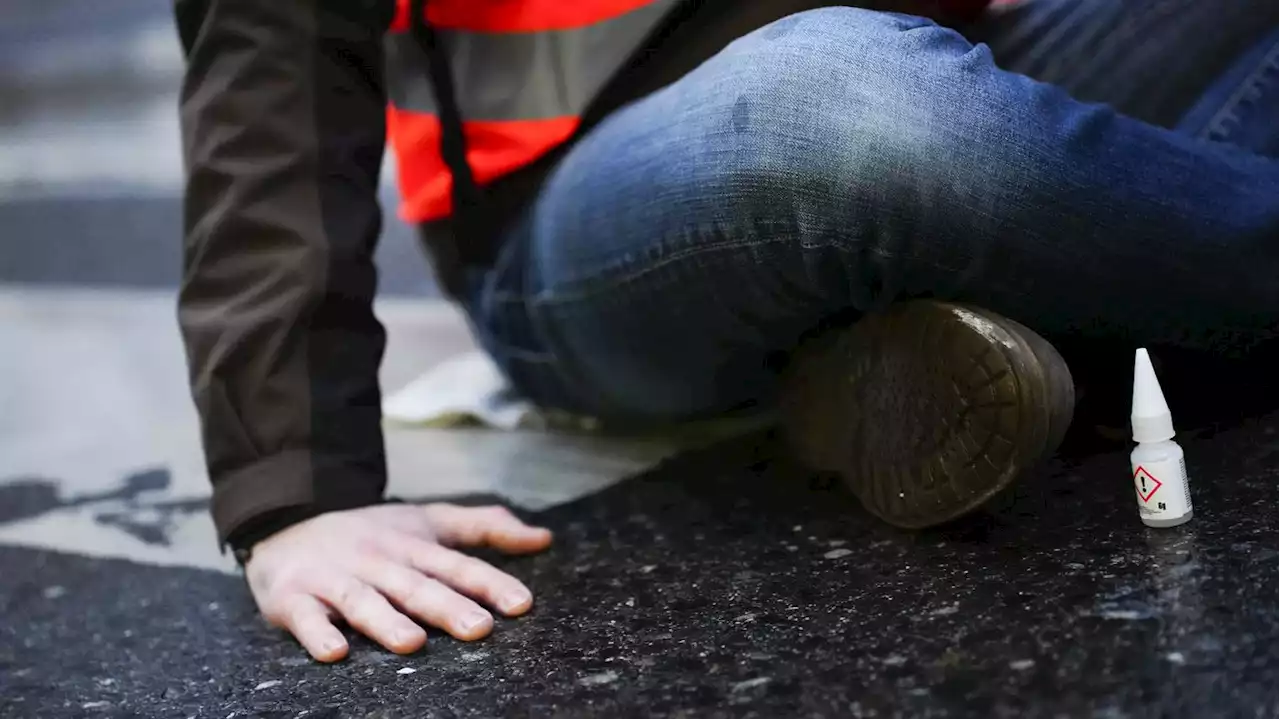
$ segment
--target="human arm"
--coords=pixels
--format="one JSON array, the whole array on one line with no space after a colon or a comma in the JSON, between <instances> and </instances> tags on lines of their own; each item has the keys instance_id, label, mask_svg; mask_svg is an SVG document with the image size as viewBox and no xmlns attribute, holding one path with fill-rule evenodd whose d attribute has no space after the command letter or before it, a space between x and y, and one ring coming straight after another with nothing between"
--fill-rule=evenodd
<instances>
[{"instance_id":1,"label":"human arm","mask_svg":"<svg viewBox=\"0 0 1280 719\"><path fill-rule=\"evenodd\" d=\"M212 509L220 540L234 545L278 515L293 519L380 502L386 484L377 370L386 340L372 309L375 278L372 256L382 221L376 195L385 134L380 34L390 19L390 3L377 0L310 2L306 0L178 0L176 14L187 63L181 102L181 119L186 167L184 266L179 313L213 492Z\"/></svg>"},{"instance_id":2,"label":"human arm","mask_svg":"<svg viewBox=\"0 0 1280 719\"><path fill-rule=\"evenodd\" d=\"M267 619L293 633L316 658L329 661L345 655L347 645L331 622L340 617L394 651L413 651L426 637L409 616L468 639L486 634L489 625L463 627L462 618L481 610L469 596L515 614L528 609L529 601L512 608L498 602L524 585L478 560L465 561L442 545L482 543L513 551L539 550L551 540L548 532L529 528L500 512L379 505L386 479L377 372L386 339L371 309L376 281L372 255L382 222L376 193L385 137L385 95L381 38L395 11L392 0L180 0L174 8L187 64L181 100L181 124L186 167L184 267L179 316L213 489L212 512L220 541L239 549L254 597Z\"/></svg>"}]
</instances>

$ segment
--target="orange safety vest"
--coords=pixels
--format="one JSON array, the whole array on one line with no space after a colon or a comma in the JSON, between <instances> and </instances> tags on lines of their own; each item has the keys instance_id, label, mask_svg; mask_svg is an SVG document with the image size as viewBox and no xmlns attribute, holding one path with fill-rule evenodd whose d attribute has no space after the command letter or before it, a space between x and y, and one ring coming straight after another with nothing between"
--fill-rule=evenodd
<instances>
[{"instance_id":1,"label":"orange safety vest","mask_svg":"<svg viewBox=\"0 0 1280 719\"><path fill-rule=\"evenodd\" d=\"M590 103L675 5L677 0L432 0L425 5L425 16L449 61L466 150L465 158L476 183L482 185L530 164L571 137ZM400 217L414 224L451 215L453 177L441 153L442 128L435 91L429 77L427 53L410 32L410 0L398 0L397 14L386 39L389 141L396 159L401 198Z\"/></svg>"}]
</instances>

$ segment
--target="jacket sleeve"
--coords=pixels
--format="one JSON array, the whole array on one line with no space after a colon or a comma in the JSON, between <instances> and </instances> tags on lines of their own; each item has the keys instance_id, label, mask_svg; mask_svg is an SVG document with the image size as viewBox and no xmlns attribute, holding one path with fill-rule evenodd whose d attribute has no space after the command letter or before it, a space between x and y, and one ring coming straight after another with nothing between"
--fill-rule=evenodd
<instances>
[{"instance_id":1,"label":"jacket sleeve","mask_svg":"<svg viewBox=\"0 0 1280 719\"><path fill-rule=\"evenodd\" d=\"M221 543L231 541L273 516L295 520L323 512L380 502L386 475L377 375L386 337L371 308L376 284L373 254L382 219L376 196L386 132L382 37L394 10L394 0L177 0L174 11L187 63L179 110L187 175L184 203L184 268L178 311L213 492L212 512Z\"/></svg>"}]
</instances>

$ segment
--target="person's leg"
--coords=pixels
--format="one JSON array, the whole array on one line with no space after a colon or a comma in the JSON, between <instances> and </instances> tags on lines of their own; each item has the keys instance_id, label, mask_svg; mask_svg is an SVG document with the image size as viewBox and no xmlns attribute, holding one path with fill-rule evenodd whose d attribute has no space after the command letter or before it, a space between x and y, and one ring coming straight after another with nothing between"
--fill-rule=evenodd
<instances>
[{"instance_id":1,"label":"person's leg","mask_svg":"<svg viewBox=\"0 0 1280 719\"><path fill-rule=\"evenodd\" d=\"M1163 127L1177 127L1186 112L1229 79L1246 50L1274 35L1277 18L1277 4L1268 0L1019 0L995 5L978 22L963 31L972 42L987 42L999 67L1062 87L1077 100L1105 103L1130 116Z\"/></svg>"},{"instance_id":2,"label":"person's leg","mask_svg":"<svg viewBox=\"0 0 1280 719\"><path fill-rule=\"evenodd\" d=\"M975 42L988 42L999 67L1063 87L1076 99L1105 103L1130 116L1201 139L1233 144L1274 158L1278 131L1276 93L1276 4L1267 0L1021 0L998 5L962 33ZM1244 356L1155 344L1149 345L1182 428L1191 428L1267 409L1253 387L1274 382L1274 340ZM1077 417L1084 426L1118 427L1127 421L1133 344L1125 339L1104 339L1052 334L1048 338L1065 354L1077 383Z\"/></svg>"},{"instance_id":3,"label":"person's leg","mask_svg":"<svg viewBox=\"0 0 1280 719\"><path fill-rule=\"evenodd\" d=\"M839 312L869 312L902 298L932 296L981 304L1043 332L1078 332L1203 345L1250 340L1274 327L1276 310L1277 167L1275 161L1152 127L1102 107L1076 103L1060 89L996 69L987 50L922 19L841 8L796 15L744 38L674 85L619 111L582 140L556 170L476 307L489 346L543 367L541 387L523 387L536 401L596 413L673 417L714 412L751 400L768 400L776 384L766 358L791 349L804 332Z\"/></svg>"},{"instance_id":4,"label":"person's leg","mask_svg":"<svg viewBox=\"0 0 1280 719\"><path fill-rule=\"evenodd\" d=\"M1175 128L1179 131L1207 141L1230 143L1270 157L1277 157L1280 123L1277 112L1278 70L1280 66L1280 44L1277 31L1272 29L1206 90L1195 105L1184 114Z\"/></svg>"}]
</instances>

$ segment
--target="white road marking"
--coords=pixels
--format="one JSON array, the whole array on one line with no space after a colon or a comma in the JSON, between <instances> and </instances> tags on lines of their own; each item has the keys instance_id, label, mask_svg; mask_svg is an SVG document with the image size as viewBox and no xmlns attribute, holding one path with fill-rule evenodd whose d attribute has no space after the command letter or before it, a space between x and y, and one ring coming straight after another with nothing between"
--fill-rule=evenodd
<instances>
[{"instance_id":1,"label":"white road marking","mask_svg":"<svg viewBox=\"0 0 1280 719\"><path fill-rule=\"evenodd\" d=\"M232 559L219 553L205 505L209 490L171 292L40 288L0 284L0 408L0 544L36 547L157 564L234 570ZM672 451L667 444L524 432L387 428L390 494L407 498L462 494L493 493L527 509L542 509L595 492L646 467ZM379 303L377 311L389 331L388 353L382 371L383 388L397 388L442 359L473 348L464 319L442 300L393 300Z\"/></svg>"}]
</instances>

